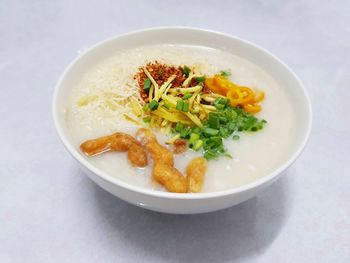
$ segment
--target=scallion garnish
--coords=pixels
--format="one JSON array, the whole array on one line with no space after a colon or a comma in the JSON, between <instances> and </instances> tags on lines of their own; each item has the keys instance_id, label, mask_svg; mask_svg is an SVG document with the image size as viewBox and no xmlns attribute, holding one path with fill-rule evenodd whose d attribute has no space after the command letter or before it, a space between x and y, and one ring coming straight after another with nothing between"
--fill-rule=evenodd
<instances>
[{"instance_id":1,"label":"scallion garnish","mask_svg":"<svg viewBox=\"0 0 350 263\"><path fill-rule=\"evenodd\" d=\"M175 127L175 131L180 132L181 132L181 131L184 127L183 123L179 122L177 123L176 123Z\"/></svg>"},{"instance_id":2,"label":"scallion garnish","mask_svg":"<svg viewBox=\"0 0 350 263\"><path fill-rule=\"evenodd\" d=\"M180 133L180 137L186 139L189 137L191 130L190 128L186 127L187 128L183 128Z\"/></svg>"},{"instance_id":3,"label":"scallion garnish","mask_svg":"<svg viewBox=\"0 0 350 263\"><path fill-rule=\"evenodd\" d=\"M196 141L195 141L192 147L192 149L196 151L200 149L203 145L203 141L202 140L198 140Z\"/></svg>"},{"instance_id":4,"label":"scallion garnish","mask_svg":"<svg viewBox=\"0 0 350 263\"><path fill-rule=\"evenodd\" d=\"M217 135L219 132L219 130L208 127L207 127L203 129L203 133L206 135L211 136Z\"/></svg>"},{"instance_id":5,"label":"scallion garnish","mask_svg":"<svg viewBox=\"0 0 350 263\"><path fill-rule=\"evenodd\" d=\"M183 112L188 112L189 110L189 102L187 101L185 101L181 99L182 100L178 100L176 105L176 109Z\"/></svg>"},{"instance_id":6,"label":"scallion garnish","mask_svg":"<svg viewBox=\"0 0 350 263\"><path fill-rule=\"evenodd\" d=\"M181 99L182 100L178 100L176 105L176 109L180 111L182 111L184 101Z\"/></svg>"},{"instance_id":7,"label":"scallion garnish","mask_svg":"<svg viewBox=\"0 0 350 263\"><path fill-rule=\"evenodd\" d=\"M188 112L189 108L189 102L185 101L184 100L182 107L182 111L184 112Z\"/></svg>"},{"instance_id":8,"label":"scallion garnish","mask_svg":"<svg viewBox=\"0 0 350 263\"><path fill-rule=\"evenodd\" d=\"M236 133L240 131L245 131L252 132L257 131L263 128L266 122L265 120L260 120L253 115L245 111L239 107L232 107L228 99L222 98L218 98L213 104L217 109L217 111L210 113L208 119L203 122L203 127L191 127L186 126L181 123L177 123L173 132L180 134L181 138L189 139L189 144L192 149L196 151L203 149L203 154L206 159L215 159L219 156L225 156L231 158L231 156L227 152L223 144L223 139L232 136L232 140L238 140L240 137ZM185 101L181 100L179 109L182 110Z\"/></svg>"},{"instance_id":9,"label":"scallion garnish","mask_svg":"<svg viewBox=\"0 0 350 263\"><path fill-rule=\"evenodd\" d=\"M205 76L199 76L201 77L196 77L196 81L199 83L206 81L205 80Z\"/></svg>"},{"instance_id":10,"label":"scallion garnish","mask_svg":"<svg viewBox=\"0 0 350 263\"><path fill-rule=\"evenodd\" d=\"M143 109L145 112L149 112L150 111L149 107L149 103L147 103L143 106Z\"/></svg>"},{"instance_id":11,"label":"scallion garnish","mask_svg":"<svg viewBox=\"0 0 350 263\"><path fill-rule=\"evenodd\" d=\"M219 116L217 114L213 113L209 113L209 120L208 118L209 127L214 129L218 129L220 124Z\"/></svg>"},{"instance_id":12,"label":"scallion garnish","mask_svg":"<svg viewBox=\"0 0 350 263\"><path fill-rule=\"evenodd\" d=\"M233 135L232 139L235 140L239 140L240 138L240 136L238 135Z\"/></svg>"},{"instance_id":13,"label":"scallion garnish","mask_svg":"<svg viewBox=\"0 0 350 263\"><path fill-rule=\"evenodd\" d=\"M191 133L190 138L189 140L190 144L194 144L198 139L199 141L200 135L196 133Z\"/></svg>"},{"instance_id":14,"label":"scallion garnish","mask_svg":"<svg viewBox=\"0 0 350 263\"><path fill-rule=\"evenodd\" d=\"M164 108L169 109L170 109L170 107L171 105L165 101L163 105Z\"/></svg>"},{"instance_id":15,"label":"scallion garnish","mask_svg":"<svg viewBox=\"0 0 350 263\"><path fill-rule=\"evenodd\" d=\"M206 151L204 154L204 158L206 158L208 160L216 159L217 158L217 154L215 152L211 151Z\"/></svg>"},{"instance_id":16,"label":"scallion garnish","mask_svg":"<svg viewBox=\"0 0 350 263\"><path fill-rule=\"evenodd\" d=\"M222 70L221 72L220 70L220 75L226 77L230 76L231 74L231 72Z\"/></svg>"},{"instance_id":17,"label":"scallion garnish","mask_svg":"<svg viewBox=\"0 0 350 263\"><path fill-rule=\"evenodd\" d=\"M191 98L193 94L191 93L187 93L189 94L185 94L182 98L184 100Z\"/></svg>"},{"instance_id":18,"label":"scallion garnish","mask_svg":"<svg viewBox=\"0 0 350 263\"><path fill-rule=\"evenodd\" d=\"M152 84L150 79L148 78L144 80L143 86L143 90L147 92L148 92Z\"/></svg>"},{"instance_id":19,"label":"scallion garnish","mask_svg":"<svg viewBox=\"0 0 350 263\"><path fill-rule=\"evenodd\" d=\"M185 65L182 69L183 74L187 77L188 77L191 71L189 67Z\"/></svg>"},{"instance_id":20,"label":"scallion garnish","mask_svg":"<svg viewBox=\"0 0 350 263\"><path fill-rule=\"evenodd\" d=\"M145 123L149 123L151 121L151 117L147 116L149 117L144 117L143 120Z\"/></svg>"},{"instance_id":21,"label":"scallion garnish","mask_svg":"<svg viewBox=\"0 0 350 263\"><path fill-rule=\"evenodd\" d=\"M152 100L148 105L148 108L152 111L156 110L158 108L159 104L156 100Z\"/></svg>"}]
</instances>

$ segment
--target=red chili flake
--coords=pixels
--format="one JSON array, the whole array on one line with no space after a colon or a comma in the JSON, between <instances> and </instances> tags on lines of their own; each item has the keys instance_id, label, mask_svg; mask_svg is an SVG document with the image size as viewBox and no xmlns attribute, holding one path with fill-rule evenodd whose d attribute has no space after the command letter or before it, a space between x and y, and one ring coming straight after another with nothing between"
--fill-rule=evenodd
<instances>
[{"instance_id":1,"label":"red chili flake","mask_svg":"<svg viewBox=\"0 0 350 263\"><path fill-rule=\"evenodd\" d=\"M179 66L173 66L159 63L158 61L148 63L145 67L160 87L164 82L168 80L171 75L177 75L172 83L172 88L180 87L186 79L186 77L183 72L183 68ZM144 68L139 68L138 73L133 77L137 80L140 90L140 95L142 99L146 102L148 102L148 93L143 89L144 81L148 78L143 69ZM189 87L193 87L199 84L197 80L193 78L190 83ZM210 89L204 85L202 92L205 93L211 93Z\"/></svg>"},{"instance_id":2,"label":"red chili flake","mask_svg":"<svg viewBox=\"0 0 350 263\"><path fill-rule=\"evenodd\" d=\"M182 85L186 78L183 72L181 67L178 67L162 64L157 61L146 64L146 68L152 76L159 86L160 86L166 81L167 81L170 76L175 75L177 75L172 83L172 87L178 87ZM140 88L140 94L142 99L146 102L148 101L148 93L143 90L144 82L146 78L147 80L147 76L142 68L140 68L139 71L134 77L137 81Z\"/></svg>"}]
</instances>

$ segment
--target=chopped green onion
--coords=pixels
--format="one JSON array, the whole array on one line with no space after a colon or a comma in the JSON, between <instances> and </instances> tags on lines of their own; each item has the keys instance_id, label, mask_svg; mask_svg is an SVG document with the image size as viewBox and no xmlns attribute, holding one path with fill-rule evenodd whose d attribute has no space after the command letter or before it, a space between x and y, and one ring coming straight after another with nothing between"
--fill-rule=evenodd
<instances>
[{"instance_id":1,"label":"chopped green onion","mask_svg":"<svg viewBox=\"0 0 350 263\"><path fill-rule=\"evenodd\" d=\"M232 155L226 152L225 151L224 156L226 156L228 158L232 159Z\"/></svg>"},{"instance_id":2,"label":"chopped green onion","mask_svg":"<svg viewBox=\"0 0 350 263\"><path fill-rule=\"evenodd\" d=\"M164 102L163 107L167 109L171 109L170 108L171 105L165 101Z\"/></svg>"},{"instance_id":3,"label":"chopped green onion","mask_svg":"<svg viewBox=\"0 0 350 263\"><path fill-rule=\"evenodd\" d=\"M229 136L231 133L227 127L220 127L219 129L220 135L224 138L230 137Z\"/></svg>"},{"instance_id":4,"label":"chopped green onion","mask_svg":"<svg viewBox=\"0 0 350 263\"><path fill-rule=\"evenodd\" d=\"M199 83L206 81L205 80L205 76L199 76L201 77L196 77L196 81Z\"/></svg>"},{"instance_id":5,"label":"chopped green onion","mask_svg":"<svg viewBox=\"0 0 350 263\"><path fill-rule=\"evenodd\" d=\"M147 116L149 117L144 117L143 120L145 123L149 123L151 121L151 117Z\"/></svg>"},{"instance_id":6,"label":"chopped green onion","mask_svg":"<svg viewBox=\"0 0 350 263\"><path fill-rule=\"evenodd\" d=\"M185 65L182 69L183 74L187 77L188 77L191 71L189 67Z\"/></svg>"},{"instance_id":7,"label":"chopped green onion","mask_svg":"<svg viewBox=\"0 0 350 263\"><path fill-rule=\"evenodd\" d=\"M188 112L189 108L189 102L185 101L184 103L183 101L182 110L184 112Z\"/></svg>"},{"instance_id":8,"label":"chopped green onion","mask_svg":"<svg viewBox=\"0 0 350 263\"><path fill-rule=\"evenodd\" d=\"M199 141L200 135L196 133L191 133L190 138L189 140L190 144L194 144L198 139Z\"/></svg>"},{"instance_id":9,"label":"chopped green onion","mask_svg":"<svg viewBox=\"0 0 350 263\"><path fill-rule=\"evenodd\" d=\"M222 116L221 117L220 115L219 120L221 124L226 124L227 122L227 118Z\"/></svg>"},{"instance_id":10,"label":"chopped green onion","mask_svg":"<svg viewBox=\"0 0 350 263\"><path fill-rule=\"evenodd\" d=\"M222 138L218 136L214 136L210 137L208 141L208 145L212 148L214 147L215 148L220 146L221 144L222 146Z\"/></svg>"},{"instance_id":11,"label":"chopped green onion","mask_svg":"<svg viewBox=\"0 0 350 263\"><path fill-rule=\"evenodd\" d=\"M220 110L224 109L225 107L225 105L219 104L215 105L216 108Z\"/></svg>"},{"instance_id":12,"label":"chopped green onion","mask_svg":"<svg viewBox=\"0 0 350 263\"><path fill-rule=\"evenodd\" d=\"M179 100L178 102L177 100L176 108L177 110L182 111L182 109L184 101L183 100Z\"/></svg>"},{"instance_id":13,"label":"chopped green onion","mask_svg":"<svg viewBox=\"0 0 350 263\"><path fill-rule=\"evenodd\" d=\"M179 122L177 122L175 127L175 131L180 132L183 128L184 130L184 126L183 123Z\"/></svg>"},{"instance_id":14,"label":"chopped green onion","mask_svg":"<svg viewBox=\"0 0 350 263\"><path fill-rule=\"evenodd\" d=\"M208 151L204 153L204 158L208 160L216 159L217 158L217 154L216 153L211 151Z\"/></svg>"},{"instance_id":15,"label":"chopped green onion","mask_svg":"<svg viewBox=\"0 0 350 263\"><path fill-rule=\"evenodd\" d=\"M189 108L189 102L181 100L179 100L178 102L177 100L176 108L177 110L185 112L188 112Z\"/></svg>"},{"instance_id":16,"label":"chopped green onion","mask_svg":"<svg viewBox=\"0 0 350 263\"><path fill-rule=\"evenodd\" d=\"M238 135L233 135L232 139L235 140L239 140L240 138L240 136Z\"/></svg>"},{"instance_id":17,"label":"chopped green onion","mask_svg":"<svg viewBox=\"0 0 350 263\"><path fill-rule=\"evenodd\" d=\"M205 132L203 133L210 136L214 136L217 135L219 132L219 130L210 128L209 127L205 127L207 128L204 128L203 132Z\"/></svg>"},{"instance_id":18,"label":"chopped green onion","mask_svg":"<svg viewBox=\"0 0 350 263\"><path fill-rule=\"evenodd\" d=\"M149 112L149 103L146 103L143 107L143 109L145 112Z\"/></svg>"},{"instance_id":19,"label":"chopped green onion","mask_svg":"<svg viewBox=\"0 0 350 263\"><path fill-rule=\"evenodd\" d=\"M220 125L219 118L217 114L213 113L209 113L209 120L208 118L209 127L214 129L218 129Z\"/></svg>"},{"instance_id":20,"label":"chopped green onion","mask_svg":"<svg viewBox=\"0 0 350 263\"><path fill-rule=\"evenodd\" d=\"M144 80L143 87L144 91L148 92L152 84L150 79L148 78Z\"/></svg>"},{"instance_id":21,"label":"chopped green onion","mask_svg":"<svg viewBox=\"0 0 350 263\"><path fill-rule=\"evenodd\" d=\"M201 128L197 127L196 127L192 129L192 132L195 133L200 134L201 132Z\"/></svg>"},{"instance_id":22,"label":"chopped green onion","mask_svg":"<svg viewBox=\"0 0 350 263\"><path fill-rule=\"evenodd\" d=\"M152 111L156 110L158 108L159 104L156 100L152 100L148 105L149 109Z\"/></svg>"},{"instance_id":23,"label":"chopped green onion","mask_svg":"<svg viewBox=\"0 0 350 263\"><path fill-rule=\"evenodd\" d=\"M222 110L226 108L229 104L229 99L222 98L218 98L214 101L214 105L218 110Z\"/></svg>"},{"instance_id":24,"label":"chopped green onion","mask_svg":"<svg viewBox=\"0 0 350 263\"><path fill-rule=\"evenodd\" d=\"M225 156L229 158L232 158L225 148L222 140L231 136L232 140L236 140L241 139L237 133L241 131L246 131L251 132L260 130L265 126L266 121L255 117L255 116L245 111L240 107L235 107L231 106L228 99L223 98L219 98L211 105L219 106L215 112L209 113L208 119L202 121L203 127L191 127L177 122L172 132L177 134L182 138L189 140L189 147L196 151L203 149L203 155L207 160L216 159L220 156ZM177 104L177 108L181 111L186 110L188 101L181 99Z\"/></svg>"},{"instance_id":25,"label":"chopped green onion","mask_svg":"<svg viewBox=\"0 0 350 263\"><path fill-rule=\"evenodd\" d=\"M191 93L187 93L189 94L185 94L182 99L185 100L191 98L193 94Z\"/></svg>"},{"instance_id":26,"label":"chopped green onion","mask_svg":"<svg viewBox=\"0 0 350 263\"><path fill-rule=\"evenodd\" d=\"M220 75L226 77L230 76L231 74L231 72L222 70L221 72L220 70Z\"/></svg>"},{"instance_id":27,"label":"chopped green onion","mask_svg":"<svg viewBox=\"0 0 350 263\"><path fill-rule=\"evenodd\" d=\"M197 140L193 145L192 149L196 151L200 149L203 145L203 141L201 140Z\"/></svg>"},{"instance_id":28,"label":"chopped green onion","mask_svg":"<svg viewBox=\"0 0 350 263\"><path fill-rule=\"evenodd\" d=\"M191 131L189 128L185 128L181 130L180 135L181 138L188 138L188 134L189 135Z\"/></svg>"}]
</instances>

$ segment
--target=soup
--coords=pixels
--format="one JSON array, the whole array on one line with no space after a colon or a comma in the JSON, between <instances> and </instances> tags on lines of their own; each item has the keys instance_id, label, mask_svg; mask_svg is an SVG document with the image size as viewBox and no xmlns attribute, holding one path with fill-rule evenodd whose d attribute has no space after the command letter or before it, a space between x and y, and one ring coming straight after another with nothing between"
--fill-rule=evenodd
<instances>
[{"instance_id":1,"label":"soup","mask_svg":"<svg viewBox=\"0 0 350 263\"><path fill-rule=\"evenodd\" d=\"M166 120L165 125L152 123L155 111L169 107L187 114L191 112L204 123L208 120L196 113L194 108L186 110L189 95L203 98L206 94L204 87L210 87L210 81L223 80L237 88L231 97L227 101L233 106L234 114L251 110L245 105L233 102L240 97L238 91L243 90L243 99L247 94L243 87L248 87L247 91L256 90L265 93L264 99L258 103L248 103L258 108L249 114L257 119L255 123L260 123L256 131L252 125L249 131L236 131L221 140L226 151L214 151L212 158L202 146L196 150L189 134L186 142L193 148L186 147L184 152L174 155L174 165L183 175L191 159L203 156L207 159L207 169L201 192L213 192L238 187L256 180L272 171L286 159L295 140L293 131L296 123L293 106L284 90L262 69L245 59L220 50L197 46L165 45L152 45L117 52L92 68L82 76L81 81L73 88L66 111L66 122L73 143L78 149L84 141L119 132L134 135L142 127L151 127L161 145L165 145L184 128ZM152 180L152 159L147 167L139 168L129 164L126 153L107 152L93 157L86 157L93 165L114 177L133 185L164 191L164 187ZM193 72L196 76L191 93L172 87L168 87L169 94L180 93L175 105L166 105L167 101L158 101L154 104L146 98L153 86L148 77L140 74L139 70L157 68L157 65L170 65L174 79L171 84L176 83L178 70L182 70L184 80ZM217 94L216 102L205 102L199 105L215 112L214 104L227 95L228 91L216 93L209 89L208 95ZM134 107L141 105L142 116L136 116ZM185 127L188 121L194 121L192 126L196 126L195 119L183 119ZM202 87L197 95L195 89L198 85ZM201 142L203 138L198 138L195 143ZM223 123L218 122L220 127L225 127ZM165 71L161 75L168 77ZM147 71L154 77L154 72ZM267 123L261 122L266 119Z\"/></svg>"}]
</instances>

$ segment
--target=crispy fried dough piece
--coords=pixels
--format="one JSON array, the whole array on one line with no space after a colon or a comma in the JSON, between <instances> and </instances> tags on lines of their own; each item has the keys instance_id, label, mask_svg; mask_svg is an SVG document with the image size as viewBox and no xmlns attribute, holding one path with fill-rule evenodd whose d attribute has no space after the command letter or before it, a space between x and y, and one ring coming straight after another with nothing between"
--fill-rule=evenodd
<instances>
[{"instance_id":1,"label":"crispy fried dough piece","mask_svg":"<svg viewBox=\"0 0 350 263\"><path fill-rule=\"evenodd\" d=\"M193 193L199 192L201 191L204 181L204 177L207 170L207 166L206 161L205 159L201 157L197 157L192 160L189 164L186 169L188 189L189 192L195 192Z\"/></svg>"},{"instance_id":2,"label":"crispy fried dough piece","mask_svg":"<svg viewBox=\"0 0 350 263\"><path fill-rule=\"evenodd\" d=\"M151 131L151 130L144 128L140 128L136 133L136 138L142 145L146 145L148 143L152 141L154 141L158 143L156 137Z\"/></svg>"},{"instance_id":3,"label":"crispy fried dough piece","mask_svg":"<svg viewBox=\"0 0 350 263\"><path fill-rule=\"evenodd\" d=\"M151 155L154 162L153 173L153 179L157 182L164 186L168 191L172 192L183 193L187 192L187 180L174 166L173 154L170 150L163 146L159 144L155 135L148 129L140 128L136 134L136 138L144 145Z\"/></svg>"},{"instance_id":4,"label":"crispy fried dough piece","mask_svg":"<svg viewBox=\"0 0 350 263\"><path fill-rule=\"evenodd\" d=\"M130 149L131 145L135 144L140 145L140 143L133 137L125 133L116 133L112 135L114 138L114 139L111 146L111 150L114 151L127 151Z\"/></svg>"},{"instance_id":5,"label":"crispy fried dough piece","mask_svg":"<svg viewBox=\"0 0 350 263\"><path fill-rule=\"evenodd\" d=\"M83 153L88 156L91 156L99 154L110 150L112 141L110 136L106 136L95 139L94 139L86 141L80 145L80 148Z\"/></svg>"},{"instance_id":6,"label":"crispy fried dough piece","mask_svg":"<svg viewBox=\"0 0 350 263\"><path fill-rule=\"evenodd\" d=\"M137 144L132 144L129 149L127 155L128 159L133 166L140 167L144 167L148 165L147 154L145 150L141 145Z\"/></svg>"},{"instance_id":7,"label":"crispy fried dough piece","mask_svg":"<svg viewBox=\"0 0 350 263\"><path fill-rule=\"evenodd\" d=\"M150 153L155 163L160 163L166 164L172 166L174 165L173 155L174 154L165 147L161 145L157 142L152 141L148 143L147 143L145 147Z\"/></svg>"},{"instance_id":8,"label":"crispy fried dough piece","mask_svg":"<svg viewBox=\"0 0 350 263\"><path fill-rule=\"evenodd\" d=\"M187 148L187 141L184 139L176 139L174 142L174 152L175 154L179 154L185 152Z\"/></svg>"},{"instance_id":9,"label":"crispy fried dough piece","mask_svg":"<svg viewBox=\"0 0 350 263\"><path fill-rule=\"evenodd\" d=\"M104 136L96 139L86 141L80 145L80 148L85 155L90 156L100 154L107 151L128 152L128 159L133 166L141 167L145 167L148 163L147 158L147 154L145 150L140 143L136 139L129 135L124 133L118 132L108 136Z\"/></svg>"},{"instance_id":10,"label":"crispy fried dough piece","mask_svg":"<svg viewBox=\"0 0 350 263\"><path fill-rule=\"evenodd\" d=\"M155 136L150 130L143 128L142 128L137 131L136 136L136 137L146 148L150 153L155 163L160 162L173 166L174 165L173 154L173 153L164 146L160 145L157 140Z\"/></svg>"},{"instance_id":11,"label":"crispy fried dough piece","mask_svg":"<svg viewBox=\"0 0 350 263\"><path fill-rule=\"evenodd\" d=\"M136 139L129 135L124 133L123 133L118 132L111 135L98 138L86 141L80 145L80 148L85 155L90 156L96 155L108 151L118 151L123 152L128 151L130 147L132 144L136 144L140 145L140 144Z\"/></svg>"},{"instance_id":12,"label":"crispy fried dough piece","mask_svg":"<svg viewBox=\"0 0 350 263\"><path fill-rule=\"evenodd\" d=\"M153 173L153 179L165 187L168 191L172 192L181 193L186 193L187 191L187 183L186 179L177 169L170 165L160 162L156 162L154 166Z\"/></svg>"}]
</instances>

